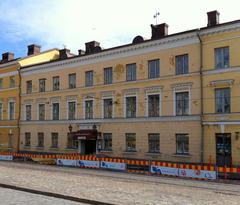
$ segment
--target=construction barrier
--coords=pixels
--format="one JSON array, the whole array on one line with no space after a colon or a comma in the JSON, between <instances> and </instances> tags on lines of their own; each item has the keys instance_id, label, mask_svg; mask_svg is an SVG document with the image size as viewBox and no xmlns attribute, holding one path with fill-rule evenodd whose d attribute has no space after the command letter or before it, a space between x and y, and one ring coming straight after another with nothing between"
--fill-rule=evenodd
<instances>
[{"instance_id":1,"label":"construction barrier","mask_svg":"<svg viewBox=\"0 0 240 205\"><path fill-rule=\"evenodd\" d=\"M214 180L223 175L225 179L230 178L230 176L234 175L240 180L240 167L220 167L209 165L197 165L193 164L173 163L156 161L152 161L135 159L126 159L106 157L98 157L94 155L90 155L68 154L40 154L18 153L2 152L0 155L0 160L31 160L37 162L41 164L55 164L59 166L66 166L82 168L96 168L116 170L120 171L124 171L132 173L136 173L158 175L165 175L179 177L185 177L197 179L203 179Z\"/></svg>"}]
</instances>

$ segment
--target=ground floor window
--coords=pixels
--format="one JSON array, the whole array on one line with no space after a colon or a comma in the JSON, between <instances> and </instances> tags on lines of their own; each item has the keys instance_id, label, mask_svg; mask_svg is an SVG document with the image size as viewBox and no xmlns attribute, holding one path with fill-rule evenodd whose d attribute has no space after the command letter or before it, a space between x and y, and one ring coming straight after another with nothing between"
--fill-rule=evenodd
<instances>
[{"instance_id":1,"label":"ground floor window","mask_svg":"<svg viewBox=\"0 0 240 205\"><path fill-rule=\"evenodd\" d=\"M160 151L160 135L155 133L150 133L152 134L148 134L148 141L149 149L149 153L159 153Z\"/></svg>"},{"instance_id":2,"label":"ground floor window","mask_svg":"<svg viewBox=\"0 0 240 205\"><path fill-rule=\"evenodd\" d=\"M28 147L31 145L31 133L30 132L26 132L25 135L25 146Z\"/></svg>"},{"instance_id":3,"label":"ground floor window","mask_svg":"<svg viewBox=\"0 0 240 205\"><path fill-rule=\"evenodd\" d=\"M185 155L189 154L189 135L187 134L176 134L176 153L178 154Z\"/></svg>"},{"instance_id":4,"label":"ground floor window","mask_svg":"<svg viewBox=\"0 0 240 205\"><path fill-rule=\"evenodd\" d=\"M112 149L112 133L104 133L103 135L104 145L103 149L107 151L111 151Z\"/></svg>"},{"instance_id":5,"label":"ground floor window","mask_svg":"<svg viewBox=\"0 0 240 205\"><path fill-rule=\"evenodd\" d=\"M44 133L40 132L39 134L38 132L38 147L44 147Z\"/></svg>"},{"instance_id":6,"label":"ground floor window","mask_svg":"<svg viewBox=\"0 0 240 205\"><path fill-rule=\"evenodd\" d=\"M134 133L126 133L126 151L131 151L129 152L133 151L136 151L136 134Z\"/></svg>"},{"instance_id":7,"label":"ground floor window","mask_svg":"<svg viewBox=\"0 0 240 205\"><path fill-rule=\"evenodd\" d=\"M58 148L58 133L52 133L52 146L50 147L54 148Z\"/></svg>"}]
</instances>

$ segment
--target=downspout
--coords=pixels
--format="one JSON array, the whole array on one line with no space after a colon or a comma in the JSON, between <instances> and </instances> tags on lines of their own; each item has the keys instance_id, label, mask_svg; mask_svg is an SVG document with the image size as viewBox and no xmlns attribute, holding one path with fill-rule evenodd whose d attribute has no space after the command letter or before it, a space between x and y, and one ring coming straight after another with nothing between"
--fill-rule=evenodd
<instances>
[{"instance_id":1,"label":"downspout","mask_svg":"<svg viewBox=\"0 0 240 205\"><path fill-rule=\"evenodd\" d=\"M18 68L19 84L18 83L19 89L17 90L19 90L18 94L19 96L18 100L19 99L18 105L19 103L18 112L18 133L17 148L17 152L19 152L20 148L20 130L21 132L20 128L21 112L21 83L22 79L21 78L21 74L20 69L21 71L21 64L19 68Z\"/></svg>"},{"instance_id":2,"label":"downspout","mask_svg":"<svg viewBox=\"0 0 240 205\"><path fill-rule=\"evenodd\" d=\"M200 45L200 114L201 112L200 116L201 130L201 163L205 162L204 161L204 133L203 116L203 73L202 75L203 69L203 51L202 40L200 34L200 28L199 31L197 33L198 39L199 37Z\"/></svg>"}]
</instances>

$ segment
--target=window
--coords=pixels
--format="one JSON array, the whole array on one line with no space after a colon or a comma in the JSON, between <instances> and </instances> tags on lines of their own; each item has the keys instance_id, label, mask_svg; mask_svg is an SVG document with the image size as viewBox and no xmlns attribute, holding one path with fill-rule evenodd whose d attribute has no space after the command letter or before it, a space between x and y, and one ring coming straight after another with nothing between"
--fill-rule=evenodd
<instances>
[{"instance_id":1,"label":"window","mask_svg":"<svg viewBox=\"0 0 240 205\"><path fill-rule=\"evenodd\" d=\"M104 84L112 84L112 80L113 76L112 67L107 67L109 68L104 68Z\"/></svg>"},{"instance_id":2,"label":"window","mask_svg":"<svg viewBox=\"0 0 240 205\"><path fill-rule=\"evenodd\" d=\"M0 89L3 89L3 79L0 79Z\"/></svg>"},{"instance_id":3,"label":"window","mask_svg":"<svg viewBox=\"0 0 240 205\"><path fill-rule=\"evenodd\" d=\"M188 54L184 54L186 55L180 55L175 57L176 65L176 75L187 74L189 71L188 58Z\"/></svg>"},{"instance_id":4,"label":"window","mask_svg":"<svg viewBox=\"0 0 240 205\"><path fill-rule=\"evenodd\" d=\"M136 64L134 63L132 64L127 64L126 67L126 80L129 81L135 81L136 79Z\"/></svg>"},{"instance_id":5,"label":"window","mask_svg":"<svg viewBox=\"0 0 240 205\"><path fill-rule=\"evenodd\" d=\"M0 103L0 120L3 120L3 103Z\"/></svg>"},{"instance_id":6,"label":"window","mask_svg":"<svg viewBox=\"0 0 240 205\"><path fill-rule=\"evenodd\" d=\"M30 132L26 132L25 135L25 146L28 147L31 145L31 133Z\"/></svg>"},{"instance_id":7,"label":"window","mask_svg":"<svg viewBox=\"0 0 240 205\"><path fill-rule=\"evenodd\" d=\"M137 107L136 106L136 96L132 96L134 97L126 97L126 117L129 118L135 118L136 116Z\"/></svg>"},{"instance_id":8,"label":"window","mask_svg":"<svg viewBox=\"0 0 240 205\"><path fill-rule=\"evenodd\" d=\"M3 146L3 137L1 132L0 135L0 147Z\"/></svg>"},{"instance_id":9,"label":"window","mask_svg":"<svg viewBox=\"0 0 240 205\"><path fill-rule=\"evenodd\" d=\"M112 149L112 133L104 133L103 136L104 143L104 147L103 147L105 151L111 151Z\"/></svg>"},{"instance_id":10,"label":"window","mask_svg":"<svg viewBox=\"0 0 240 205\"><path fill-rule=\"evenodd\" d=\"M176 94L175 92L176 102L176 115L180 116L183 115L189 115L189 92L177 92Z\"/></svg>"},{"instance_id":11,"label":"window","mask_svg":"<svg viewBox=\"0 0 240 205\"><path fill-rule=\"evenodd\" d=\"M77 149L78 147L78 140L73 139L72 135L69 134L68 136L67 147L69 149Z\"/></svg>"},{"instance_id":12,"label":"window","mask_svg":"<svg viewBox=\"0 0 240 205\"><path fill-rule=\"evenodd\" d=\"M55 120L59 120L59 103L52 103L52 119Z\"/></svg>"},{"instance_id":13,"label":"window","mask_svg":"<svg viewBox=\"0 0 240 205\"><path fill-rule=\"evenodd\" d=\"M54 78L53 76L53 91L55 91L59 90L60 84L60 80L59 76L55 76Z\"/></svg>"},{"instance_id":14,"label":"window","mask_svg":"<svg viewBox=\"0 0 240 205\"><path fill-rule=\"evenodd\" d=\"M155 95L148 95L148 116L151 117L158 117L159 115L159 110L160 106L159 108L160 99L159 94Z\"/></svg>"},{"instance_id":15,"label":"window","mask_svg":"<svg viewBox=\"0 0 240 205\"><path fill-rule=\"evenodd\" d=\"M150 79L155 78L159 78L160 76L160 64L159 60L150 60L152 61L148 61L148 78Z\"/></svg>"},{"instance_id":16,"label":"window","mask_svg":"<svg viewBox=\"0 0 240 205\"><path fill-rule=\"evenodd\" d=\"M45 92L45 89L46 79L39 79L39 92Z\"/></svg>"},{"instance_id":17,"label":"window","mask_svg":"<svg viewBox=\"0 0 240 205\"><path fill-rule=\"evenodd\" d=\"M88 87L93 86L93 71L89 71L85 72L85 86Z\"/></svg>"},{"instance_id":18,"label":"window","mask_svg":"<svg viewBox=\"0 0 240 205\"><path fill-rule=\"evenodd\" d=\"M149 134L148 137L149 153L159 153L160 151L160 135L158 134Z\"/></svg>"},{"instance_id":19,"label":"window","mask_svg":"<svg viewBox=\"0 0 240 205\"><path fill-rule=\"evenodd\" d=\"M10 88L14 88L15 86L15 77L13 76L12 75L9 79L10 83L9 81L9 86Z\"/></svg>"},{"instance_id":20,"label":"window","mask_svg":"<svg viewBox=\"0 0 240 205\"><path fill-rule=\"evenodd\" d=\"M9 120L14 120L15 108L15 102L9 102L9 111L8 109L9 113Z\"/></svg>"},{"instance_id":21,"label":"window","mask_svg":"<svg viewBox=\"0 0 240 205\"><path fill-rule=\"evenodd\" d=\"M26 121L30 121L31 119L31 105L26 105L25 109L26 113L25 117L26 119Z\"/></svg>"},{"instance_id":22,"label":"window","mask_svg":"<svg viewBox=\"0 0 240 205\"><path fill-rule=\"evenodd\" d=\"M70 102L68 102L68 119L70 120L74 120L76 117L76 102L74 101Z\"/></svg>"},{"instance_id":23,"label":"window","mask_svg":"<svg viewBox=\"0 0 240 205\"><path fill-rule=\"evenodd\" d=\"M26 90L27 94L28 94L32 93L32 81L27 81L26 84Z\"/></svg>"},{"instance_id":24,"label":"window","mask_svg":"<svg viewBox=\"0 0 240 205\"><path fill-rule=\"evenodd\" d=\"M127 133L126 136L126 151L131 151L129 152L133 151L136 151L136 134L134 133Z\"/></svg>"},{"instance_id":25,"label":"window","mask_svg":"<svg viewBox=\"0 0 240 205\"><path fill-rule=\"evenodd\" d=\"M38 145L36 146L40 147L44 147L44 133L40 132L38 134Z\"/></svg>"},{"instance_id":26,"label":"window","mask_svg":"<svg viewBox=\"0 0 240 205\"><path fill-rule=\"evenodd\" d=\"M113 116L113 102L112 98L108 99L104 99L103 101L104 107L103 112L104 110L104 118L112 118Z\"/></svg>"},{"instance_id":27,"label":"window","mask_svg":"<svg viewBox=\"0 0 240 205\"><path fill-rule=\"evenodd\" d=\"M229 47L223 47L221 48L215 48L215 68L218 69L228 68L229 66Z\"/></svg>"},{"instance_id":28,"label":"window","mask_svg":"<svg viewBox=\"0 0 240 205\"><path fill-rule=\"evenodd\" d=\"M185 155L189 154L189 138L188 134L176 134L176 153L178 154Z\"/></svg>"},{"instance_id":29,"label":"window","mask_svg":"<svg viewBox=\"0 0 240 205\"><path fill-rule=\"evenodd\" d=\"M11 148L13 147L13 134L8 134L8 147Z\"/></svg>"},{"instance_id":30,"label":"window","mask_svg":"<svg viewBox=\"0 0 240 205\"><path fill-rule=\"evenodd\" d=\"M85 103L85 119L93 119L93 100L86 100Z\"/></svg>"},{"instance_id":31,"label":"window","mask_svg":"<svg viewBox=\"0 0 240 205\"><path fill-rule=\"evenodd\" d=\"M38 113L39 111L38 115L39 113L38 119L41 121L45 120L45 104L39 104L38 107Z\"/></svg>"},{"instance_id":32,"label":"window","mask_svg":"<svg viewBox=\"0 0 240 205\"><path fill-rule=\"evenodd\" d=\"M69 89L77 88L76 87L76 75L74 72L73 74L69 74Z\"/></svg>"},{"instance_id":33,"label":"window","mask_svg":"<svg viewBox=\"0 0 240 205\"><path fill-rule=\"evenodd\" d=\"M50 147L54 148L58 148L58 133L52 133L52 146Z\"/></svg>"},{"instance_id":34,"label":"window","mask_svg":"<svg viewBox=\"0 0 240 205\"><path fill-rule=\"evenodd\" d=\"M218 88L220 89L215 89L215 101L216 113L230 113L231 108L230 103L231 103L230 96L230 88Z\"/></svg>"}]
</instances>

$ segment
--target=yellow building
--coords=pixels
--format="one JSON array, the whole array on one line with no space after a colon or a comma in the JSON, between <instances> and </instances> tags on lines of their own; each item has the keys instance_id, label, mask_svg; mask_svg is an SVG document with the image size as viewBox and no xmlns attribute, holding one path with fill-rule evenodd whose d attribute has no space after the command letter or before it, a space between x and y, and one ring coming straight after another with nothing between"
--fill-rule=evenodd
<instances>
[{"instance_id":1,"label":"yellow building","mask_svg":"<svg viewBox=\"0 0 240 205\"><path fill-rule=\"evenodd\" d=\"M20 83L21 79L19 73L20 67L22 66L31 65L35 63L44 62L57 59L59 55L57 49L53 49L45 52L40 53L40 47L36 45L29 45L28 48L28 56L24 58L14 59L14 54L9 52L2 54L2 59L0 62L0 151L17 151L19 146L19 133L20 107Z\"/></svg>"},{"instance_id":2,"label":"yellow building","mask_svg":"<svg viewBox=\"0 0 240 205\"><path fill-rule=\"evenodd\" d=\"M219 24L219 13L216 11L207 13L211 21L209 27L201 29L202 53L202 78L203 118L204 140L204 161L211 161L220 165L240 165L240 94L239 90L240 76L240 60L239 56L240 52L240 20L227 23Z\"/></svg>"},{"instance_id":3,"label":"yellow building","mask_svg":"<svg viewBox=\"0 0 240 205\"><path fill-rule=\"evenodd\" d=\"M240 150L240 136L238 128L239 120L239 101L238 82L240 59L238 55L240 47L239 33L240 27L240 21L219 24L219 14L216 10L208 13L208 27L168 35L168 24L151 25L152 33L151 39L145 40L140 36L136 36L130 44L103 50L97 41L87 42L85 52L79 49L79 55L72 57L67 49L61 50L59 60L40 64L22 67L21 72L21 117L20 150L30 152L75 152L83 154L92 154L99 153L109 156L132 158L156 159L166 161L217 163L221 165L225 163L239 164ZM231 147L231 156L228 155Z\"/></svg>"}]
</instances>

